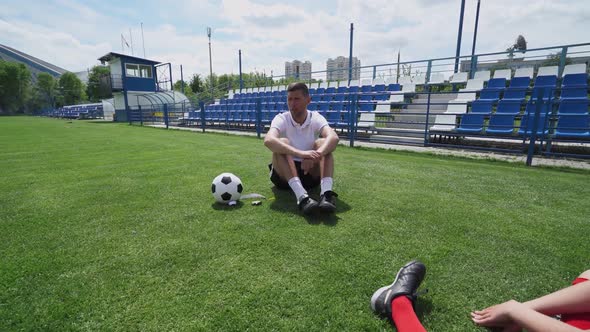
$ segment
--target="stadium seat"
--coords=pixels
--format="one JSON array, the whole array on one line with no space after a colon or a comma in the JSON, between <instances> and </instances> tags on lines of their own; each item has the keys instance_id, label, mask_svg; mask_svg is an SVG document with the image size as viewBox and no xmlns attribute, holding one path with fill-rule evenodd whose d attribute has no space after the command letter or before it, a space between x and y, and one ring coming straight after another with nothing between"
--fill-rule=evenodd
<instances>
[{"instance_id":1,"label":"stadium seat","mask_svg":"<svg viewBox=\"0 0 590 332\"><path fill-rule=\"evenodd\" d=\"M377 86L381 85L385 86L385 82L383 78L378 77L374 79L373 78L372 84L373 86Z\"/></svg>"},{"instance_id":2,"label":"stadium seat","mask_svg":"<svg viewBox=\"0 0 590 332\"><path fill-rule=\"evenodd\" d=\"M575 74L568 74L564 75L563 79L562 86L582 86L587 87L588 85L588 75L584 73L581 74L579 73Z\"/></svg>"},{"instance_id":3,"label":"stadium seat","mask_svg":"<svg viewBox=\"0 0 590 332\"><path fill-rule=\"evenodd\" d=\"M475 92L480 90L483 89L484 82L483 80L475 79L471 79L467 80L466 88L459 90L466 92L473 91Z\"/></svg>"},{"instance_id":4,"label":"stadium seat","mask_svg":"<svg viewBox=\"0 0 590 332\"><path fill-rule=\"evenodd\" d=\"M380 101L380 103L376 105L375 112L378 113L390 113L391 109L391 104L387 102Z\"/></svg>"},{"instance_id":5,"label":"stadium seat","mask_svg":"<svg viewBox=\"0 0 590 332\"><path fill-rule=\"evenodd\" d=\"M430 78L428 83L433 85L436 84L441 84L445 83L445 78L443 74L441 73L431 73Z\"/></svg>"},{"instance_id":6,"label":"stadium seat","mask_svg":"<svg viewBox=\"0 0 590 332\"><path fill-rule=\"evenodd\" d=\"M473 79L485 81L489 81L490 79L490 71L488 70L484 70L482 71L477 71L474 75Z\"/></svg>"},{"instance_id":7,"label":"stadium seat","mask_svg":"<svg viewBox=\"0 0 590 332\"><path fill-rule=\"evenodd\" d=\"M499 135L511 135L514 131L514 124L515 116L507 114L500 114L496 113L491 115L488 125L486 129L486 133L490 134Z\"/></svg>"},{"instance_id":8,"label":"stadium seat","mask_svg":"<svg viewBox=\"0 0 590 332\"><path fill-rule=\"evenodd\" d=\"M412 83L412 79L411 76L400 76L398 80L398 83L403 86L405 84L410 84Z\"/></svg>"},{"instance_id":9,"label":"stadium seat","mask_svg":"<svg viewBox=\"0 0 590 332\"><path fill-rule=\"evenodd\" d=\"M581 139L590 139L590 119L588 115L580 115L559 115L555 133L555 138Z\"/></svg>"},{"instance_id":10,"label":"stadium seat","mask_svg":"<svg viewBox=\"0 0 590 332\"><path fill-rule=\"evenodd\" d=\"M356 87L360 86L360 81L358 80L351 80L349 84L348 85L349 87L358 86Z\"/></svg>"},{"instance_id":11,"label":"stadium seat","mask_svg":"<svg viewBox=\"0 0 590 332\"><path fill-rule=\"evenodd\" d=\"M534 82L534 87L550 87L555 88L557 84L557 76L555 75L545 75L543 76L537 76Z\"/></svg>"},{"instance_id":12,"label":"stadium seat","mask_svg":"<svg viewBox=\"0 0 590 332\"><path fill-rule=\"evenodd\" d=\"M511 79L511 69L498 69L494 71L493 79L502 78L503 78L507 81L510 81Z\"/></svg>"},{"instance_id":13,"label":"stadium seat","mask_svg":"<svg viewBox=\"0 0 590 332\"><path fill-rule=\"evenodd\" d=\"M476 93L474 92L467 92L465 93L459 93L457 97L454 101L457 102L470 102L476 99Z\"/></svg>"},{"instance_id":14,"label":"stadium seat","mask_svg":"<svg viewBox=\"0 0 590 332\"><path fill-rule=\"evenodd\" d=\"M584 115L588 114L588 109L589 103L588 99L579 100L575 99L571 100L567 99L563 100L559 103L558 111L558 115Z\"/></svg>"},{"instance_id":15,"label":"stadium seat","mask_svg":"<svg viewBox=\"0 0 590 332\"><path fill-rule=\"evenodd\" d=\"M389 83L387 87L387 91L395 92L396 91L401 91L401 85L396 83Z\"/></svg>"},{"instance_id":16,"label":"stadium seat","mask_svg":"<svg viewBox=\"0 0 590 332\"><path fill-rule=\"evenodd\" d=\"M359 128L370 129L374 128L375 124L375 114L376 113L373 112L369 113L360 113L357 124L358 129Z\"/></svg>"},{"instance_id":17,"label":"stadium seat","mask_svg":"<svg viewBox=\"0 0 590 332\"><path fill-rule=\"evenodd\" d=\"M493 78L488 81L487 88L491 88L502 89L502 90L506 88L506 81L508 81L504 78Z\"/></svg>"},{"instance_id":18,"label":"stadium seat","mask_svg":"<svg viewBox=\"0 0 590 332\"><path fill-rule=\"evenodd\" d=\"M426 84L426 75L424 74L418 74L420 75L416 75L412 80L413 83L418 85L422 85Z\"/></svg>"},{"instance_id":19,"label":"stadium seat","mask_svg":"<svg viewBox=\"0 0 590 332\"><path fill-rule=\"evenodd\" d=\"M468 73L466 72L457 72L450 77L449 82L449 83L453 84L462 83L466 83L468 79Z\"/></svg>"},{"instance_id":20,"label":"stadium seat","mask_svg":"<svg viewBox=\"0 0 590 332\"><path fill-rule=\"evenodd\" d=\"M586 63L581 63L579 64L573 64L567 65L564 67L563 76L570 74L587 74L587 68Z\"/></svg>"},{"instance_id":21,"label":"stadium seat","mask_svg":"<svg viewBox=\"0 0 590 332\"><path fill-rule=\"evenodd\" d=\"M534 74L534 68L532 67L524 67L522 68L517 68L514 75L514 78L526 77L530 79L529 80L533 78Z\"/></svg>"},{"instance_id":22,"label":"stadium seat","mask_svg":"<svg viewBox=\"0 0 590 332\"><path fill-rule=\"evenodd\" d=\"M496 110L496 114L510 115L515 116L520 114L521 105L521 101L509 100L500 100L498 103Z\"/></svg>"},{"instance_id":23,"label":"stadium seat","mask_svg":"<svg viewBox=\"0 0 590 332\"><path fill-rule=\"evenodd\" d=\"M560 98L564 100L571 99L575 99L588 100L588 91L587 87L578 87L566 86L562 88Z\"/></svg>"},{"instance_id":24,"label":"stadium seat","mask_svg":"<svg viewBox=\"0 0 590 332\"><path fill-rule=\"evenodd\" d=\"M531 95L531 100L536 100L540 98L544 100L549 100L549 99L554 97L555 93L555 88L553 87L545 87L541 86L543 87L534 87L532 92Z\"/></svg>"},{"instance_id":25,"label":"stadium seat","mask_svg":"<svg viewBox=\"0 0 590 332\"><path fill-rule=\"evenodd\" d=\"M433 126L430 127L430 131L453 131L456 127L456 115L446 114L438 114L435 118L435 122Z\"/></svg>"},{"instance_id":26,"label":"stadium seat","mask_svg":"<svg viewBox=\"0 0 590 332\"><path fill-rule=\"evenodd\" d=\"M360 102L359 105L359 112L373 112L374 110L375 104L371 102Z\"/></svg>"},{"instance_id":27,"label":"stadium seat","mask_svg":"<svg viewBox=\"0 0 590 332\"><path fill-rule=\"evenodd\" d=\"M500 95L503 90L504 89L492 88L485 88L480 91L480 96L477 100L483 100L496 101L500 99Z\"/></svg>"},{"instance_id":28,"label":"stadium seat","mask_svg":"<svg viewBox=\"0 0 590 332\"><path fill-rule=\"evenodd\" d=\"M319 88L323 88L324 90L328 88L328 82L323 82L319 83L318 89Z\"/></svg>"},{"instance_id":29,"label":"stadium seat","mask_svg":"<svg viewBox=\"0 0 590 332\"><path fill-rule=\"evenodd\" d=\"M471 109L470 113L475 113L487 115L491 114L492 110L493 102L485 100L474 100L471 105Z\"/></svg>"},{"instance_id":30,"label":"stadium seat","mask_svg":"<svg viewBox=\"0 0 590 332\"><path fill-rule=\"evenodd\" d=\"M524 115L522 118L518 132L519 137L526 136L526 137L530 136L533 131L534 117L534 113ZM537 136L542 136L547 135L549 131L547 127L546 118L545 114L540 114L538 118L537 125L537 130L536 132Z\"/></svg>"},{"instance_id":31,"label":"stadium seat","mask_svg":"<svg viewBox=\"0 0 590 332\"><path fill-rule=\"evenodd\" d=\"M537 77L542 76L553 76L557 77L558 75L558 66L546 66L538 68Z\"/></svg>"},{"instance_id":32,"label":"stadium seat","mask_svg":"<svg viewBox=\"0 0 590 332\"><path fill-rule=\"evenodd\" d=\"M467 104L463 103L453 103L451 100L447 106L447 110L443 113L448 114L463 114L467 113Z\"/></svg>"},{"instance_id":33,"label":"stadium seat","mask_svg":"<svg viewBox=\"0 0 590 332\"><path fill-rule=\"evenodd\" d=\"M460 124L456 131L463 133L478 133L482 132L484 124L484 114L472 113L466 113L461 116Z\"/></svg>"}]
</instances>

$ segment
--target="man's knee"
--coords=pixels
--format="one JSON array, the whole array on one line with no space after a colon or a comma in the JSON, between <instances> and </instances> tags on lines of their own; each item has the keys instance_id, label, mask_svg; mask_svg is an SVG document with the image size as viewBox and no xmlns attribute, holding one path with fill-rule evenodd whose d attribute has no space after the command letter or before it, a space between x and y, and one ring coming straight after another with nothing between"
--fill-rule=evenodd
<instances>
[{"instance_id":1,"label":"man's knee","mask_svg":"<svg viewBox=\"0 0 590 332\"><path fill-rule=\"evenodd\" d=\"M588 270L586 271L581 274L580 274L579 278L589 279L590 281L590 270Z\"/></svg>"}]
</instances>

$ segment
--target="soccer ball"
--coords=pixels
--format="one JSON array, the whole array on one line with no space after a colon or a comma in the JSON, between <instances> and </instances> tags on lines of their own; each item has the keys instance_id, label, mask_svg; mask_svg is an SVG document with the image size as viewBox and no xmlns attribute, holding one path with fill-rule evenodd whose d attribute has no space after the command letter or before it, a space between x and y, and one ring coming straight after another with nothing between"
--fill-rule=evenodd
<instances>
[{"instance_id":1,"label":"soccer ball","mask_svg":"<svg viewBox=\"0 0 590 332\"><path fill-rule=\"evenodd\" d=\"M217 202L222 203L228 203L231 201L237 201L240 199L243 188L241 180L235 175L231 173L222 173L213 180L211 189L213 195Z\"/></svg>"}]
</instances>

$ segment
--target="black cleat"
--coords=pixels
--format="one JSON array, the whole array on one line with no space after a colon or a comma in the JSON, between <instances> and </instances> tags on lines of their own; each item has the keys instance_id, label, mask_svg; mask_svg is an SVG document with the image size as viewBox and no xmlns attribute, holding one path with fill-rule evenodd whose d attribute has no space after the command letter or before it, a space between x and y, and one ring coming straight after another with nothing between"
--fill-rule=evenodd
<instances>
[{"instance_id":1,"label":"black cleat","mask_svg":"<svg viewBox=\"0 0 590 332\"><path fill-rule=\"evenodd\" d=\"M305 214L308 215L315 213L317 210L319 205L317 201L305 194L305 195L300 196L298 205L300 210Z\"/></svg>"},{"instance_id":2,"label":"black cleat","mask_svg":"<svg viewBox=\"0 0 590 332\"><path fill-rule=\"evenodd\" d=\"M426 269L425 265L417 260L413 260L401 268L397 274L395 280L391 285L382 287L374 293L371 299L371 308L375 313L386 316L391 316L391 303L394 298L404 295L408 297L413 304L414 304L418 295L416 291L425 277Z\"/></svg>"},{"instance_id":3,"label":"black cleat","mask_svg":"<svg viewBox=\"0 0 590 332\"><path fill-rule=\"evenodd\" d=\"M335 212L336 208L336 203L335 205L336 197L339 197L338 196L335 192L331 191L327 191L322 195L320 196L319 209L323 212L327 213L331 213Z\"/></svg>"}]
</instances>

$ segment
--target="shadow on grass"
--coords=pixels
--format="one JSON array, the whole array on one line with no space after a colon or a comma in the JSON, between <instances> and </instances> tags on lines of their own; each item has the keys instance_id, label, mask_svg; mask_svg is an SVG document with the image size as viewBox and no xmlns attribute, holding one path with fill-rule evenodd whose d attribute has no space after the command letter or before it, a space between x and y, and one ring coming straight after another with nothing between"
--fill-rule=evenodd
<instances>
[{"instance_id":1,"label":"shadow on grass","mask_svg":"<svg viewBox=\"0 0 590 332\"><path fill-rule=\"evenodd\" d=\"M431 312L433 308L432 302L422 297L423 298L418 298L416 301L416 314L421 321L422 321L424 317L428 315Z\"/></svg>"},{"instance_id":2,"label":"shadow on grass","mask_svg":"<svg viewBox=\"0 0 590 332\"><path fill-rule=\"evenodd\" d=\"M232 206L225 204L215 202L211 204L211 207L216 210L227 211L229 211L242 208L244 205L245 204L241 201L237 201L236 205Z\"/></svg>"},{"instance_id":3,"label":"shadow on grass","mask_svg":"<svg viewBox=\"0 0 590 332\"><path fill-rule=\"evenodd\" d=\"M299 214L306 219L309 224L315 225L322 224L330 226L335 226L340 219L337 214L339 213L345 212L351 209L350 205L339 198L337 200L337 208L335 214L325 214L319 213L307 216L301 213L295 203L294 196L291 190L283 190L273 187L272 190L274 195L274 199L269 206L273 210L293 214ZM319 188L315 188L308 193L315 198L319 198Z\"/></svg>"}]
</instances>

